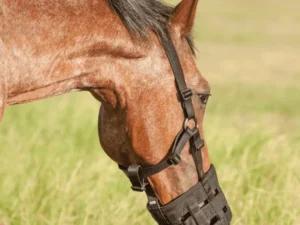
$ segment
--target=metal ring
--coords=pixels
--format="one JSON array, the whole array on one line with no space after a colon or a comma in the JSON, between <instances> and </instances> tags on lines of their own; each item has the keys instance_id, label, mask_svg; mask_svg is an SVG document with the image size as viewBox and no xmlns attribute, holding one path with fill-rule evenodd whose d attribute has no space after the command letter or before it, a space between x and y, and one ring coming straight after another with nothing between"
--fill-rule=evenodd
<instances>
[{"instance_id":1,"label":"metal ring","mask_svg":"<svg viewBox=\"0 0 300 225\"><path fill-rule=\"evenodd\" d=\"M190 119L188 118L185 119L183 125L183 129L186 130L189 128L192 130L196 128L198 129L199 128L197 119L198 118L194 117ZM188 126L190 121L193 120L194 122L194 126L195 127L191 128Z\"/></svg>"}]
</instances>

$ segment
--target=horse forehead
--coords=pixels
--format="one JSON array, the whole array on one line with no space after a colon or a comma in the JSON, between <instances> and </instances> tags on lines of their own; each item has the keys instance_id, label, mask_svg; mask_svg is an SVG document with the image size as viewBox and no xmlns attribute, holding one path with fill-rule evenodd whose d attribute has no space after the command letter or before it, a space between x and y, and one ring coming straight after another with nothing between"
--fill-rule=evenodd
<instances>
[{"instance_id":1,"label":"horse forehead","mask_svg":"<svg viewBox=\"0 0 300 225\"><path fill-rule=\"evenodd\" d=\"M134 74L128 74L129 78L127 82L127 88L132 95L134 95L134 98L139 98L140 96L145 94L160 95L163 98L164 95L168 95L168 93L176 93L175 78L169 62L167 58L163 49L154 49L150 55L139 63L134 64ZM189 55L191 57L181 57L181 62L188 87L192 88L196 92L209 92L210 87L208 82L202 75L198 69L193 56ZM159 96L155 97L160 98Z\"/></svg>"},{"instance_id":2,"label":"horse forehead","mask_svg":"<svg viewBox=\"0 0 300 225\"><path fill-rule=\"evenodd\" d=\"M194 56L190 51L190 50L185 49L185 51L182 51L180 55L179 56L186 82L188 86L196 91L200 88L202 89L209 90L210 86L208 82L201 72L199 67Z\"/></svg>"}]
</instances>

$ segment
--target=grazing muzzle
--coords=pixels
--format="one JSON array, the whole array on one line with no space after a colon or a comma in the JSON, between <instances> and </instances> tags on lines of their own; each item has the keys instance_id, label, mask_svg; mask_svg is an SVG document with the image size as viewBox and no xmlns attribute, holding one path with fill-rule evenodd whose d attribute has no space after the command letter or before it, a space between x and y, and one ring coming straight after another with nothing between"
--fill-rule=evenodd
<instances>
[{"instance_id":1,"label":"grazing muzzle","mask_svg":"<svg viewBox=\"0 0 300 225\"><path fill-rule=\"evenodd\" d=\"M172 40L166 29L166 38L161 37L161 40L175 77L177 92L178 90L178 99L181 103L185 118L182 129L178 133L166 158L157 164L152 166L146 167L139 165L132 165L127 168L120 165L118 166L128 177L132 184L132 190L141 192L146 191L148 199L147 207L150 212L159 225L226 225L230 224L232 214L222 191L219 185L215 169L213 164L208 172L204 174L202 163L201 149L204 145L204 141L201 138L192 102L193 93L191 89L187 88L181 64ZM153 191L151 187L147 182L147 178L152 176L160 172L170 166L175 166L181 162L180 154L189 141L190 150L194 160L199 178L199 182L189 190L166 205L162 206ZM188 127L189 121L193 121L195 126L192 128Z\"/></svg>"},{"instance_id":2,"label":"grazing muzzle","mask_svg":"<svg viewBox=\"0 0 300 225\"><path fill-rule=\"evenodd\" d=\"M229 225L232 217L231 212L224 195L219 185L216 172L214 166L212 165L209 171L205 175L204 179L189 190L171 202L166 205L161 206L157 198L151 194L152 190L146 191L148 195L150 195L147 207L155 220L161 225Z\"/></svg>"}]
</instances>

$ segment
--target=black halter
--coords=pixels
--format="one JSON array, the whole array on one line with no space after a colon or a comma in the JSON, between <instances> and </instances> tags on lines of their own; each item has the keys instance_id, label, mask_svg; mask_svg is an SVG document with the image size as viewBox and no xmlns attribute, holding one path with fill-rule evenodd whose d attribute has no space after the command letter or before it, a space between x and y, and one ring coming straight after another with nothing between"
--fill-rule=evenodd
<instances>
[{"instance_id":1,"label":"black halter","mask_svg":"<svg viewBox=\"0 0 300 225\"><path fill-rule=\"evenodd\" d=\"M120 166L118 167L124 171L125 171L131 182L133 190L143 192L147 184L145 181L146 178L158 173L170 166L179 164L181 161L180 155L183 149L187 142L190 142L191 152L193 156L196 166L198 174L200 180L203 179L204 173L202 167L202 162L201 149L204 145L204 141L201 139L198 127L197 121L192 103L192 99L193 93L191 89L187 87L185 80L183 71L176 50L174 46L171 37L166 29L166 37L161 39L163 45L167 56L169 60L171 67L175 77L175 81L178 94L177 95L178 99L181 103L185 118L183 122L183 128L178 133L166 158L159 163L153 166L143 167L139 165L132 165L127 168ZM193 121L195 127L191 128L188 125L191 120Z\"/></svg>"},{"instance_id":2,"label":"black halter","mask_svg":"<svg viewBox=\"0 0 300 225\"><path fill-rule=\"evenodd\" d=\"M177 96L182 106L185 118L183 122L183 127L178 133L166 158L156 165L146 167L139 165L132 165L127 168L119 165L119 168L125 172L132 184L132 190L141 192L146 191L148 199L148 203L147 207L156 221L161 225L177 224L194 225L210 225L229 225L231 218L231 212L222 191L219 186L216 174L213 165L207 174L204 174L202 167L202 160L201 149L204 145L204 141L201 139L192 101L193 92L186 84L182 67L172 40L168 31L166 30L166 37L161 37L161 41L164 48L174 74L177 91ZM180 163L181 159L180 155L184 147L189 142L190 146L190 150L195 163L199 179L199 183L182 195L170 203L162 207L146 179L160 172L170 166L174 166ZM190 120L194 122L194 127L190 129L189 124Z\"/></svg>"}]
</instances>

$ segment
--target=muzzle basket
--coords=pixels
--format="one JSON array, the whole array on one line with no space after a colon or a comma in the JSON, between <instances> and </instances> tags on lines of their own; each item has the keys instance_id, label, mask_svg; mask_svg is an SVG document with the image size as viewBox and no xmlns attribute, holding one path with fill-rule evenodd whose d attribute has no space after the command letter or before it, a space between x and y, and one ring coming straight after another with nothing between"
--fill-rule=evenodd
<instances>
[{"instance_id":1,"label":"muzzle basket","mask_svg":"<svg viewBox=\"0 0 300 225\"><path fill-rule=\"evenodd\" d=\"M232 214L224 195L220 187L214 166L212 165L210 169L203 179L202 183L200 182L183 194L165 206L161 206L158 201L152 201L148 203L147 207L155 220L161 225L226 225L230 224Z\"/></svg>"}]
</instances>

